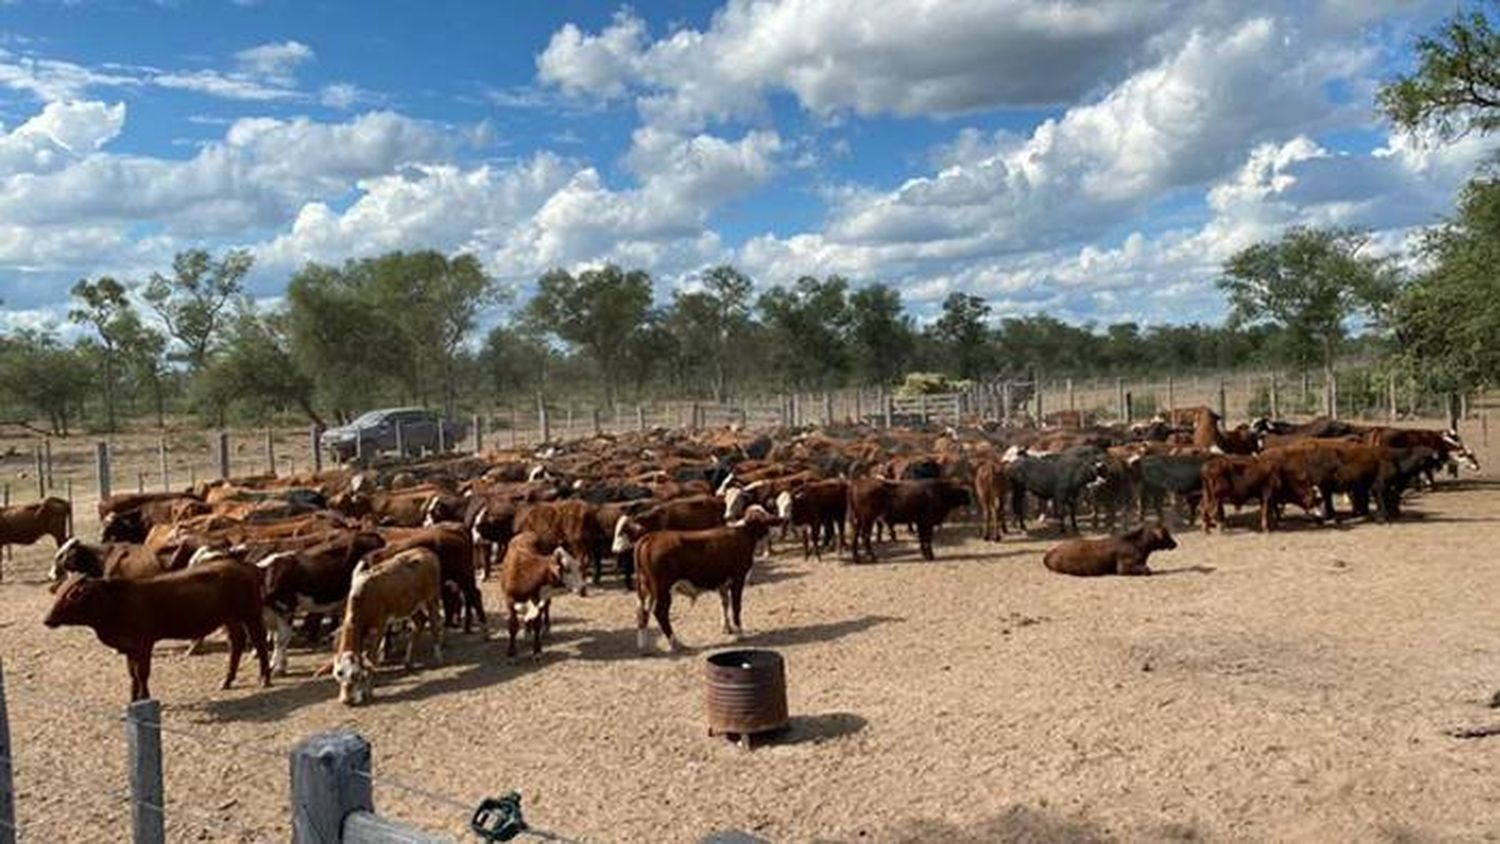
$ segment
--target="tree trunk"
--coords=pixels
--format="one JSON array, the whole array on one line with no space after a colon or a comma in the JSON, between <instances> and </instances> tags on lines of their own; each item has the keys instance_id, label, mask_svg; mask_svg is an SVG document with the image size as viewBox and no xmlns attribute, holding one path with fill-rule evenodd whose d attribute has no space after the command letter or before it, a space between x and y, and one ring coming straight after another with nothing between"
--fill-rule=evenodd
<instances>
[{"instance_id":1,"label":"tree trunk","mask_svg":"<svg viewBox=\"0 0 1500 844\"><path fill-rule=\"evenodd\" d=\"M115 420L115 397L114 356L110 348L105 349L105 388L104 392L106 416L106 430L112 433L116 431Z\"/></svg>"}]
</instances>

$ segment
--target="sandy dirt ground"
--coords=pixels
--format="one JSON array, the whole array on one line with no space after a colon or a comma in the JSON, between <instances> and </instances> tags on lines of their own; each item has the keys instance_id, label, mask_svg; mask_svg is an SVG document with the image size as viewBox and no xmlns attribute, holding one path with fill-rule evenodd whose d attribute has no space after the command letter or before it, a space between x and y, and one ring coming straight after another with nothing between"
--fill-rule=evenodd
<instances>
[{"instance_id":1,"label":"sandy dirt ground","mask_svg":"<svg viewBox=\"0 0 1500 844\"><path fill-rule=\"evenodd\" d=\"M936 563L923 563L905 538L871 566L801 560L788 543L754 573L745 600L746 644L778 649L787 659L792 728L778 740L749 752L704 733L702 656L733 641L722 633L715 596L674 608L689 655L636 655L633 597L616 586L556 602L553 637L541 662L505 660L503 642L454 635L444 664L383 673L374 705L350 710L336 703L334 682L310 677L323 654L294 650L291 675L264 691L246 676L222 693L223 647L189 658L174 644L159 647L151 688L165 704L168 835L174 841L271 841L288 839L287 751L298 739L323 729L356 728L374 743L377 805L385 813L433 829L462 833L466 811L401 787L410 784L465 805L517 788L533 824L582 841L692 841L730 829L771 841L1476 840L1500 836L1500 739L1457 740L1448 729L1500 723L1488 700L1499 686L1500 485L1491 473L1500 449L1483 450L1486 473L1413 498L1408 522L1253 533L1248 510L1226 536L1179 530L1180 549L1153 558L1158 577L1074 579L1048 573L1038 562L1051 534L981 544L972 522L943 529ZM128 826L121 713L129 688L123 660L80 629L49 631L39 623L51 600L39 581L48 550L20 554L0 589L0 656L5 663L23 841L121 841Z\"/></svg>"}]
</instances>

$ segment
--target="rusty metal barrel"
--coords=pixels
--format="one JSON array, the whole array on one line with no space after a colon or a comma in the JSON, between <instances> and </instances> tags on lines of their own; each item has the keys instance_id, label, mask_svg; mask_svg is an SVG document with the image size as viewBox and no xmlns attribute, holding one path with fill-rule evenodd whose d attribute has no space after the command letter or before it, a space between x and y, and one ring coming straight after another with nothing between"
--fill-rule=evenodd
<instances>
[{"instance_id":1,"label":"rusty metal barrel","mask_svg":"<svg viewBox=\"0 0 1500 844\"><path fill-rule=\"evenodd\" d=\"M710 735L725 735L748 745L750 736L784 728L788 722L788 711L784 660L778 652L762 649L746 649L720 652L708 656L705 663L706 705Z\"/></svg>"}]
</instances>

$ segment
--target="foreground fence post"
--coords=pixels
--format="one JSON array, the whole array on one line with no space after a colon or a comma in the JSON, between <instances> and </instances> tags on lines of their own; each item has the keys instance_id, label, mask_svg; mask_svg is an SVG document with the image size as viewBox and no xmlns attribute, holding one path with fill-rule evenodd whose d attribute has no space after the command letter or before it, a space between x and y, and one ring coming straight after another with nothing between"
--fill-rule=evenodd
<instances>
[{"instance_id":1,"label":"foreground fence post","mask_svg":"<svg viewBox=\"0 0 1500 844\"><path fill-rule=\"evenodd\" d=\"M98 441L96 445L96 471L98 496L101 501L108 498L111 493L111 480L109 447L107 441Z\"/></svg>"},{"instance_id":2,"label":"foreground fence post","mask_svg":"<svg viewBox=\"0 0 1500 844\"><path fill-rule=\"evenodd\" d=\"M372 784L369 778L372 754L369 742L353 732L331 732L311 736L293 747L290 760L293 844L332 844L343 840L344 817L355 811L373 812Z\"/></svg>"},{"instance_id":3,"label":"foreground fence post","mask_svg":"<svg viewBox=\"0 0 1500 844\"><path fill-rule=\"evenodd\" d=\"M4 673L4 662L0 659L0 844L15 844L17 837L17 817L15 808L12 759L13 755L11 744L6 703Z\"/></svg>"},{"instance_id":4,"label":"foreground fence post","mask_svg":"<svg viewBox=\"0 0 1500 844\"><path fill-rule=\"evenodd\" d=\"M129 776L134 844L165 844L165 810L160 723L160 703L152 698L131 703L127 709L126 724L127 753L130 767Z\"/></svg>"},{"instance_id":5,"label":"foreground fence post","mask_svg":"<svg viewBox=\"0 0 1500 844\"><path fill-rule=\"evenodd\" d=\"M217 435L217 444L216 442L218 474L219 479L227 479L230 475L230 462L229 435L227 431L220 431Z\"/></svg>"}]
</instances>

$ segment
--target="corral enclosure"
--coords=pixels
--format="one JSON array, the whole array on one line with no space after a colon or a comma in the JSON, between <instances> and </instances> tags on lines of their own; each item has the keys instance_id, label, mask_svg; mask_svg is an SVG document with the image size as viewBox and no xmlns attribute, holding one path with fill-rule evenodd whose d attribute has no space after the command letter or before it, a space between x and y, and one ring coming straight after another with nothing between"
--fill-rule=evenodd
<instances>
[{"instance_id":1,"label":"corral enclosure","mask_svg":"<svg viewBox=\"0 0 1500 844\"><path fill-rule=\"evenodd\" d=\"M162 645L152 680L165 708L168 829L171 840L285 840L288 834L286 752L300 737L329 728L356 728L374 743L377 808L428 829L461 832L468 814L404 784L473 805L483 796L520 789L533 824L586 841L690 841L733 828L767 840L1410 839L1482 838L1500 825L1500 741L1455 739L1449 729L1500 722L1486 704L1500 682L1500 625L1490 594L1500 562L1489 549L1500 540L1495 448L1468 433L1486 471L1412 497L1405 522L1318 527L1294 517L1284 532L1258 535L1246 511L1223 536L1179 529L1180 549L1153 558L1154 578L1070 579L1043 571L1038 559L1056 538L1048 531L982 544L973 515L940 530L937 562L921 562L907 536L871 566L805 561L788 541L750 575L742 645L775 648L786 656L793 728L780 740L749 753L705 734L701 656L735 641L721 633L714 595L674 612L691 655L636 655L633 596L614 585L554 604L555 627L541 662L505 660L503 643L454 634L445 664L383 674L371 707L340 707L332 681L309 676L325 654L294 650L291 675L262 691L243 675L235 690L217 692L224 646L194 658ZM39 622L52 600L41 581L49 548L22 549L0 589L0 657L5 661L23 841L118 841L128 826L121 713L127 687L123 661L83 630L46 631ZM91 506L78 507L78 531L95 535ZM500 604L493 583L484 586L488 606Z\"/></svg>"}]
</instances>

